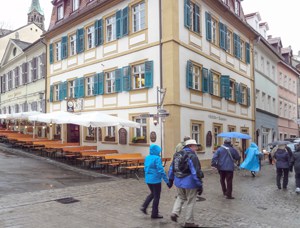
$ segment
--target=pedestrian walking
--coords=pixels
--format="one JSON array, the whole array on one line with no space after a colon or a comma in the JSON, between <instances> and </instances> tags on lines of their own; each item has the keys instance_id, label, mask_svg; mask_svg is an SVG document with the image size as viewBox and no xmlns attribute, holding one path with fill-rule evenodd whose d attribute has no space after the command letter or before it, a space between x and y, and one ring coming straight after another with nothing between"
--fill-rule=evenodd
<instances>
[{"instance_id":1,"label":"pedestrian walking","mask_svg":"<svg viewBox=\"0 0 300 228\"><path fill-rule=\"evenodd\" d=\"M255 177L257 172L259 172L260 168L260 159L261 159L263 155L259 150L258 145L257 147L256 143L252 142L245 152L246 157L244 161L240 166L240 168L250 171L253 177Z\"/></svg>"},{"instance_id":2,"label":"pedestrian walking","mask_svg":"<svg viewBox=\"0 0 300 228\"><path fill-rule=\"evenodd\" d=\"M242 154L243 151L241 147L240 146L239 141L235 141L233 148L237 150L237 151L240 156L240 160L236 162L238 163L237 164L239 167L241 163L239 162L241 162L241 158L243 153Z\"/></svg>"},{"instance_id":3,"label":"pedestrian walking","mask_svg":"<svg viewBox=\"0 0 300 228\"><path fill-rule=\"evenodd\" d=\"M296 144L295 147L295 151L292 156L290 164L292 168L293 167L294 167L295 175L296 193L300 194L300 144Z\"/></svg>"},{"instance_id":4,"label":"pedestrian walking","mask_svg":"<svg viewBox=\"0 0 300 228\"><path fill-rule=\"evenodd\" d=\"M224 143L214 154L212 160L211 165L216 168L218 169L220 177L220 182L222 189L223 195L228 199L235 199L232 195L232 184L234 173L235 162L240 160L240 156L236 150L231 145L231 139L229 138L225 138Z\"/></svg>"},{"instance_id":5,"label":"pedestrian walking","mask_svg":"<svg viewBox=\"0 0 300 228\"><path fill-rule=\"evenodd\" d=\"M177 190L177 197L174 203L171 216L172 221L176 222L181 213L183 205L186 201L186 207L185 222L184 227L200 227L194 223L194 208L196 201L197 197L197 193L203 191L202 183L202 179L204 176L202 171L200 162L195 152L199 146L194 138L186 141L183 150L175 153L169 171L169 179L174 180L174 184Z\"/></svg>"},{"instance_id":6,"label":"pedestrian walking","mask_svg":"<svg viewBox=\"0 0 300 228\"><path fill-rule=\"evenodd\" d=\"M157 145L153 144L151 144L149 150L149 154L145 159L144 166L145 178L145 182L148 186L150 190L150 193L146 198L140 210L145 214L147 214L147 209L151 201L153 200L151 218L155 219L159 219L163 218L163 216L159 214L159 204L161 192L161 186L162 178L170 189L171 186L170 183L165 172L160 155L161 151L161 147Z\"/></svg>"},{"instance_id":7,"label":"pedestrian walking","mask_svg":"<svg viewBox=\"0 0 300 228\"><path fill-rule=\"evenodd\" d=\"M273 157L276 164L276 172L277 174L276 179L276 183L279 190L280 188L281 190L282 186L285 191L287 188L288 182L288 178L290 162L290 157L288 152L285 147L285 145L278 145L278 149L275 152ZM281 180L283 174L283 182L281 186Z\"/></svg>"}]
</instances>

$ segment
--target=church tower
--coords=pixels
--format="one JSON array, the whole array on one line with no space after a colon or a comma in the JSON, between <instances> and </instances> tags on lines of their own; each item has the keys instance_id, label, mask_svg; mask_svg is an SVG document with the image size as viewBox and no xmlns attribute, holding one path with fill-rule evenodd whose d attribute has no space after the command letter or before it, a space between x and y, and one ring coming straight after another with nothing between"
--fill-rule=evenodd
<instances>
[{"instance_id":1,"label":"church tower","mask_svg":"<svg viewBox=\"0 0 300 228\"><path fill-rule=\"evenodd\" d=\"M33 22L37 25L42 29L44 30L44 19L45 21L44 13L40 6L39 0L32 0L31 7L30 5L29 11L27 15L28 15L28 24Z\"/></svg>"}]
</instances>

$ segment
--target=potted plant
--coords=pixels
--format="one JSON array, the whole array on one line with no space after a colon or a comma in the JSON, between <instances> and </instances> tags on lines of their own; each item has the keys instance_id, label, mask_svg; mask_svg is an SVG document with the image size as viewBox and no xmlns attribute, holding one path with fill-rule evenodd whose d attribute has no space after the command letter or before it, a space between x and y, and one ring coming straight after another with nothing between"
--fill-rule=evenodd
<instances>
[{"instance_id":1,"label":"potted plant","mask_svg":"<svg viewBox=\"0 0 300 228\"><path fill-rule=\"evenodd\" d=\"M110 141L114 142L115 141L115 137L113 136L108 136L110 135L106 136L105 135L104 141Z\"/></svg>"},{"instance_id":2,"label":"potted plant","mask_svg":"<svg viewBox=\"0 0 300 228\"><path fill-rule=\"evenodd\" d=\"M145 136L141 136L139 137L133 137L132 140L133 143L146 143L146 141Z\"/></svg>"}]
</instances>

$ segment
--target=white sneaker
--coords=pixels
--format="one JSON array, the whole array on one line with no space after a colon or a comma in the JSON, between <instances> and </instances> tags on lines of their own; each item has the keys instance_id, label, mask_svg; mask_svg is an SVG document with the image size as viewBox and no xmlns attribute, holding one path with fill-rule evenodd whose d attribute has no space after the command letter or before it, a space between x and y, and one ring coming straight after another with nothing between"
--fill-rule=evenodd
<instances>
[{"instance_id":1,"label":"white sneaker","mask_svg":"<svg viewBox=\"0 0 300 228\"><path fill-rule=\"evenodd\" d=\"M295 191L296 193L300 193L300 188L298 186Z\"/></svg>"}]
</instances>

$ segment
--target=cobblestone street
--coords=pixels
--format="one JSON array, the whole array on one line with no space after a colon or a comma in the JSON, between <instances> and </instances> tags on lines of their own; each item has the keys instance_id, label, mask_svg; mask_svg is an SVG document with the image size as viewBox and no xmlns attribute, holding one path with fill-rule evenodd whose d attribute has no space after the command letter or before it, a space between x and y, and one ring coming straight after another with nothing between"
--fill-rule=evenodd
<instances>
[{"instance_id":1,"label":"cobblestone street","mask_svg":"<svg viewBox=\"0 0 300 228\"><path fill-rule=\"evenodd\" d=\"M134 178L104 178L105 181L87 181L79 185L69 186L62 186L58 188L19 192L9 192L0 194L0 228L48 228L52 227L75 228L85 227L89 228L110 227L114 228L121 227L136 228L141 227L148 228L153 227L176 228L183 224L184 210L177 224L172 222L169 218L176 194L175 188L169 189L163 184L160 206L160 213L165 217L160 220L153 220L139 211L140 206L148 193L148 189L141 177L140 181ZM300 222L299 211L300 195L295 195L294 173L290 174L288 191L278 190L275 184L275 167L263 162L262 171L254 179L248 172L240 171L235 172L233 196L236 200L228 200L223 198L220 187L217 173L213 171L205 171L203 196L207 201L197 202L195 209L195 221L204 227L299 227ZM79 171L81 175L86 175L87 180L91 177L101 179L101 175L91 171ZM67 197L72 197L79 201L69 204L63 204L55 200ZM45 160L54 170L58 168L55 162ZM78 172L76 168L67 170L69 172ZM63 165L58 169L64 169ZM19 167L15 166L16 172ZM1 174L4 169L0 168ZM5 179L3 173L1 178Z\"/></svg>"}]
</instances>

